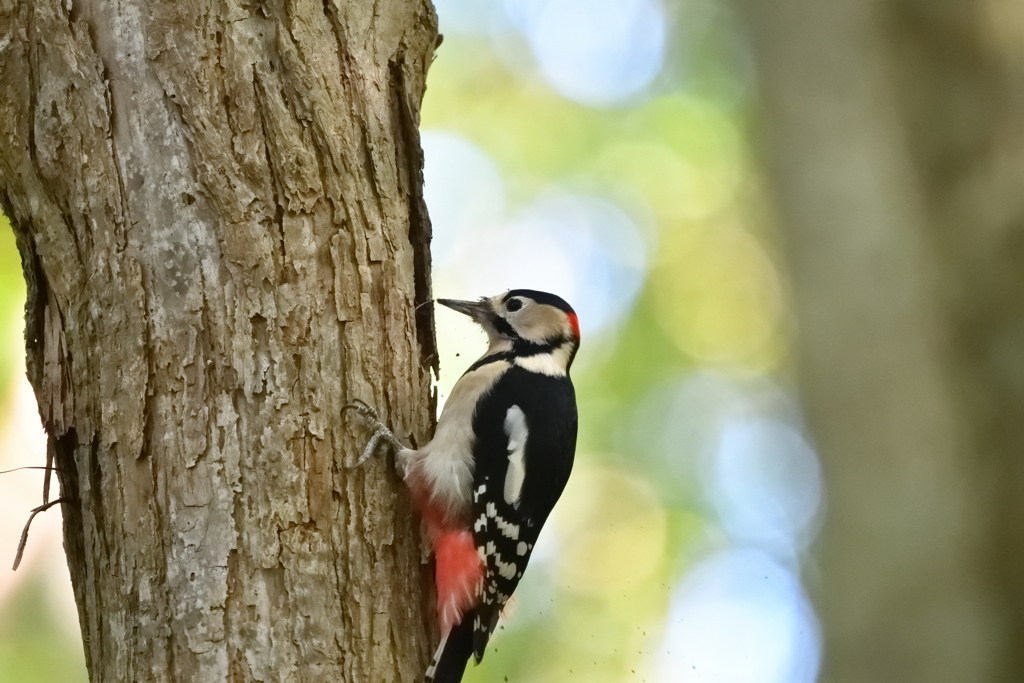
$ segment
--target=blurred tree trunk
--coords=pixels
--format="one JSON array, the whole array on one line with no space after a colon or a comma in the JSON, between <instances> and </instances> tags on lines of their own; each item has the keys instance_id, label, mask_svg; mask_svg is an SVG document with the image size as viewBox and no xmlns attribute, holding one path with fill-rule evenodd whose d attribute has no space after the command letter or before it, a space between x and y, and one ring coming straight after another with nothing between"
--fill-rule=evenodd
<instances>
[{"instance_id":1,"label":"blurred tree trunk","mask_svg":"<svg viewBox=\"0 0 1024 683\"><path fill-rule=\"evenodd\" d=\"M769 161L786 231L800 334L799 363L804 400L823 458L831 494L820 550L819 604L825 631L824 681L839 683L1024 681L1024 8L1011 0L899 0L860 2L837 0L748 0L746 7L757 54Z\"/></svg>"},{"instance_id":2,"label":"blurred tree trunk","mask_svg":"<svg viewBox=\"0 0 1024 683\"><path fill-rule=\"evenodd\" d=\"M28 282L27 328L28 366L60 477L67 551L92 681L415 681L430 658L429 568L422 564L417 530L391 468L381 461L347 472L366 436L349 427L339 411L351 397L374 403L402 436L423 443L434 421L429 371L436 360L429 298L429 225L422 200L418 113L436 38L436 20L429 0L368 3L351 0L285 0L268 3L21 0L0 4L0 199L15 228Z\"/></svg>"}]
</instances>

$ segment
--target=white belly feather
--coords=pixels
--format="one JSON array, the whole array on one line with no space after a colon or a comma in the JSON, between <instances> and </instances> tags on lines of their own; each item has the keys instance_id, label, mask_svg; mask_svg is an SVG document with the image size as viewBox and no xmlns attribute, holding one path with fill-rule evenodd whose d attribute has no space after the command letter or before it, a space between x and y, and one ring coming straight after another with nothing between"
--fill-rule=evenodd
<instances>
[{"instance_id":1,"label":"white belly feather","mask_svg":"<svg viewBox=\"0 0 1024 683\"><path fill-rule=\"evenodd\" d=\"M443 504L452 512L464 514L470 510L473 476L473 450L475 443L473 428L473 418L480 395L490 389L494 384L511 366L504 360L486 364L462 376L455 385L443 408L433 440L417 452L412 467L423 478L437 501Z\"/></svg>"}]
</instances>

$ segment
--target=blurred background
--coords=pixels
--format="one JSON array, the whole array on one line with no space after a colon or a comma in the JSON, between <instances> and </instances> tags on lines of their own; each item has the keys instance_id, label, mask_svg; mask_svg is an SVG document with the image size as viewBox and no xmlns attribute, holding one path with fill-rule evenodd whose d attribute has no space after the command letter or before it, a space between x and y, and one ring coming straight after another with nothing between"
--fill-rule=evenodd
<instances>
[{"instance_id":1,"label":"blurred background","mask_svg":"<svg viewBox=\"0 0 1024 683\"><path fill-rule=\"evenodd\" d=\"M750 146L753 63L728 3L700 0L671 4L650 0L437 0L443 43L430 72L422 117L427 202L433 225L434 295L465 299L521 287L557 292L575 306L581 322L582 346L572 370L582 419L574 473L517 593L518 605L479 667L469 666L466 682L514 681L810 683L816 680L821 652L820 627L803 582L814 570L807 552L818 530L824 505L821 465L805 429L791 374L792 313L778 254L780 241ZM440 400L485 346L484 336L465 317L439 307L436 322L441 355Z\"/></svg>"},{"instance_id":2,"label":"blurred background","mask_svg":"<svg viewBox=\"0 0 1024 683\"><path fill-rule=\"evenodd\" d=\"M433 222L434 296L469 299L519 287L562 294L578 311L584 341L572 371L580 403L580 438L574 475L539 543L512 614L479 667L470 666L465 681L770 683L1024 680L1024 434L1024 319L1021 94L1024 36L1024 11L1010 1L853 3L802 0L780 3L706 0L435 0L444 42L430 71L421 121L427 202ZM77 621L61 545L58 512L36 518L22 570L8 570L27 511L40 502L42 473L29 470L0 477L0 682L85 681ZM45 445L23 366L21 269L9 228L0 227L0 469L44 463ZM484 347L484 336L462 316L439 307L440 400Z\"/></svg>"}]
</instances>

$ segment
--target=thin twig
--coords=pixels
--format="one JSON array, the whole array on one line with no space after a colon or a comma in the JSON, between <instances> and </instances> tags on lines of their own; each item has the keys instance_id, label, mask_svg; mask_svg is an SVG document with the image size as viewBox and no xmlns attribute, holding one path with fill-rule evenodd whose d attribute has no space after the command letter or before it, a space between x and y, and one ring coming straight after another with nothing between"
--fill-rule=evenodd
<instances>
[{"instance_id":1,"label":"thin twig","mask_svg":"<svg viewBox=\"0 0 1024 683\"><path fill-rule=\"evenodd\" d=\"M35 470L45 470L49 469L56 472L62 472L61 468L48 468L44 466L23 466L17 468L1 471L0 470L0 474L12 473L17 471L34 469Z\"/></svg>"},{"instance_id":2,"label":"thin twig","mask_svg":"<svg viewBox=\"0 0 1024 683\"><path fill-rule=\"evenodd\" d=\"M15 572L18 568L22 559L28 536L30 526L35 516L40 513L43 512L59 503L65 502L65 498L61 497L37 507L32 510L24 528L17 550L12 569Z\"/></svg>"}]
</instances>

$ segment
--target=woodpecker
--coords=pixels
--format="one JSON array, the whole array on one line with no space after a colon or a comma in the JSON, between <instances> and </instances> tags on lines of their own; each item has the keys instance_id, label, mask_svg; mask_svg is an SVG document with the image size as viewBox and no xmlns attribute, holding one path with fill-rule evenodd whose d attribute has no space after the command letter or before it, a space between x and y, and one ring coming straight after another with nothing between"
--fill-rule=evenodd
<instances>
[{"instance_id":1,"label":"woodpecker","mask_svg":"<svg viewBox=\"0 0 1024 683\"><path fill-rule=\"evenodd\" d=\"M365 403L351 405L375 430L356 465L361 465L385 442L395 453L396 467L409 488L436 559L437 614L442 640L424 677L427 683L459 683L471 654L479 664L502 611L522 577L542 527L566 485L573 464L577 432L577 407L569 370L581 341L577 316L569 304L554 294L519 288L475 301L439 299L438 303L471 317L487 332L489 346L484 354L458 379L441 412L433 439L417 451L403 446Z\"/></svg>"}]
</instances>

